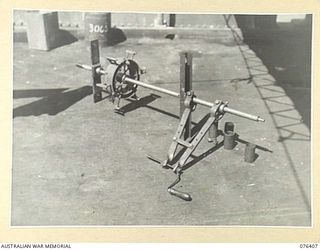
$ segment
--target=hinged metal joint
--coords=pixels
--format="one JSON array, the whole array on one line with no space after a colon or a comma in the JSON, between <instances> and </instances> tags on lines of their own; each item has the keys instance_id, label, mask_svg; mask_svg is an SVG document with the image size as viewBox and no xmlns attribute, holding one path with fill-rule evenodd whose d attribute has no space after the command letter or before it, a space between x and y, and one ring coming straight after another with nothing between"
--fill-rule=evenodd
<instances>
[{"instance_id":1,"label":"hinged metal joint","mask_svg":"<svg viewBox=\"0 0 320 250\"><path fill-rule=\"evenodd\" d=\"M190 111L194 111L195 110L197 105L193 100L196 96L194 95L194 91L191 90L186 93L185 92L185 97L184 104L185 108L188 108L192 110Z\"/></svg>"}]
</instances>

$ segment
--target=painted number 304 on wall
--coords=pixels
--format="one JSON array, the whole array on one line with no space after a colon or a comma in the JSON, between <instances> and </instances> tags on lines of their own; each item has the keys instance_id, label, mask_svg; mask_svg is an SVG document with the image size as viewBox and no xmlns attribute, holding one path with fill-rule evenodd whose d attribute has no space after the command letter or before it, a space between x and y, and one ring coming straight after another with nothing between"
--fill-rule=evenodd
<instances>
[{"instance_id":1,"label":"painted number 304 on wall","mask_svg":"<svg viewBox=\"0 0 320 250\"><path fill-rule=\"evenodd\" d=\"M103 25L93 24L89 23L89 32L91 33L95 32L93 33L104 33L108 31L108 29L107 25Z\"/></svg>"}]
</instances>

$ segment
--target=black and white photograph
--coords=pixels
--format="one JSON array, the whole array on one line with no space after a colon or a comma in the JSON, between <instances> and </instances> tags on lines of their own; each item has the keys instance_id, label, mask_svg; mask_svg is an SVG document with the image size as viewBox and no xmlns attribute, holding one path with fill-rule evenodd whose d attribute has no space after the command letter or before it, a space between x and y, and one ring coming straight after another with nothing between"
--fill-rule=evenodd
<instances>
[{"instance_id":1,"label":"black and white photograph","mask_svg":"<svg viewBox=\"0 0 320 250\"><path fill-rule=\"evenodd\" d=\"M125 226L174 227L271 227L312 228L314 215L313 205L311 137L312 87L313 13L248 13L138 12L76 11L35 9L14 9L12 13L12 75L12 153L10 227L121 227Z\"/></svg>"}]
</instances>

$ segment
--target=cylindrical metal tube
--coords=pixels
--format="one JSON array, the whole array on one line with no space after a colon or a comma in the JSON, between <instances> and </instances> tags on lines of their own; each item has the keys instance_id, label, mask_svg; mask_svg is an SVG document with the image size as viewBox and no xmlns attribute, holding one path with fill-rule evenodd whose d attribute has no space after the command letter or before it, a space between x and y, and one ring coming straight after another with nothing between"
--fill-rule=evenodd
<instances>
[{"instance_id":1,"label":"cylindrical metal tube","mask_svg":"<svg viewBox=\"0 0 320 250\"><path fill-rule=\"evenodd\" d=\"M246 146L245 150L245 154L244 158L245 162L252 163L256 159L255 148L256 150L256 145L252 143L248 143Z\"/></svg>"},{"instance_id":2,"label":"cylindrical metal tube","mask_svg":"<svg viewBox=\"0 0 320 250\"><path fill-rule=\"evenodd\" d=\"M226 133L224 133L224 149L231 150L234 148L235 144L235 133L231 131L230 131Z\"/></svg>"},{"instance_id":3,"label":"cylindrical metal tube","mask_svg":"<svg viewBox=\"0 0 320 250\"><path fill-rule=\"evenodd\" d=\"M180 94L176 92L172 91L159 87L155 86L135 80L126 77L124 80L127 82L129 82L135 84L139 86L153 90L170 95L176 97L180 97Z\"/></svg>"},{"instance_id":4,"label":"cylindrical metal tube","mask_svg":"<svg viewBox=\"0 0 320 250\"><path fill-rule=\"evenodd\" d=\"M96 72L101 75L107 75L107 71L105 71L105 70L101 68L97 68Z\"/></svg>"},{"instance_id":5,"label":"cylindrical metal tube","mask_svg":"<svg viewBox=\"0 0 320 250\"><path fill-rule=\"evenodd\" d=\"M209 107L210 109L213 105L213 103L207 101L197 98L193 98L193 101L198 104Z\"/></svg>"},{"instance_id":6,"label":"cylindrical metal tube","mask_svg":"<svg viewBox=\"0 0 320 250\"><path fill-rule=\"evenodd\" d=\"M245 118L256 121L260 121L264 122L264 119L263 119L258 116L253 115L246 113L245 113L241 111L235 110L225 106L223 109L224 112L239 116Z\"/></svg>"},{"instance_id":7,"label":"cylindrical metal tube","mask_svg":"<svg viewBox=\"0 0 320 250\"><path fill-rule=\"evenodd\" d=\"M83 64L76 64L76 66L82 69L84 69L88 71L91 71L92 70L92 66Z\"/></svg>"},{"instance_id":8,"label":"cylindrical metal tube","mask_svg":"<svg viewBox=\"0 0 320 250\"><path fill-rule=\"evenodd\" d=\"M233 132L234 130L234 123L232 122L225 122L224 131L226 133L231 132L229 131Z\"/></svg>"}]
</instances>

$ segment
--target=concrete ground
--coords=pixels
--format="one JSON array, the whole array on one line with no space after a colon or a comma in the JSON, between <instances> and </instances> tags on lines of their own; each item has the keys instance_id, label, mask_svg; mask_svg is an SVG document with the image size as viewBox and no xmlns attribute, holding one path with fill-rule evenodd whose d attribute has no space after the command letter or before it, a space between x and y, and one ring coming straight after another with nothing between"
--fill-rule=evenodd
<instances>
[{"instance_id":1,"label":"concrete ground","mask_svg":"<svg viewBox=\"0 0 320 250\"><path fill-rule=\"evenodd\" d=\"M233 121L240 139L232 151L224 150L222 144L223 138L219 137L219 145L215 147L204 140L194 154L194 161L183 174L177 189L189 192L194 199L189 203L170 195L166 190L168 186L176 177L170 170L163 169L145 157L147 153L164 160L173 135L179 122L179 100L166 95L139 88L138 95L142 98L137 104L125 100L121 103L125 112L124 117L114 113L112 104L106 99L99 103L93 104L90 85L91 79L90 73L76 68L74 63L89 63L90 57L88 45L84 40L47 52L29 50L26 43L14 43L13 121L12 226L83 225L216 225L285 226L311 226L311 167L310 130L295 107L294 99L289 98L285 90L289 89L299 97L299 102L306 107L305 112L310 113L310 89L287 85L286 89L270 75L263 63L247 45L232 39L219 40L203 39L158 39L143 38L128 40L112 47L103 47L101 56L121 57L125 55L125 50L130 49L137 51L136 59L140 65L147 67L147 73L141 80L178 92L179 80L179 50L195 50L200 56L193 61L193 84L196 96L209 101L217 99L228 100L231 107L266 118L266 123L257 123L227 114L220 123L220 130L225 121ZM257 150L258 157L254 163L247 163L243 160L245 142L252 142L260 146ZM208 113L208 109L199 106L192 116L196 124Z\"/></svg>"}]
</instances>

